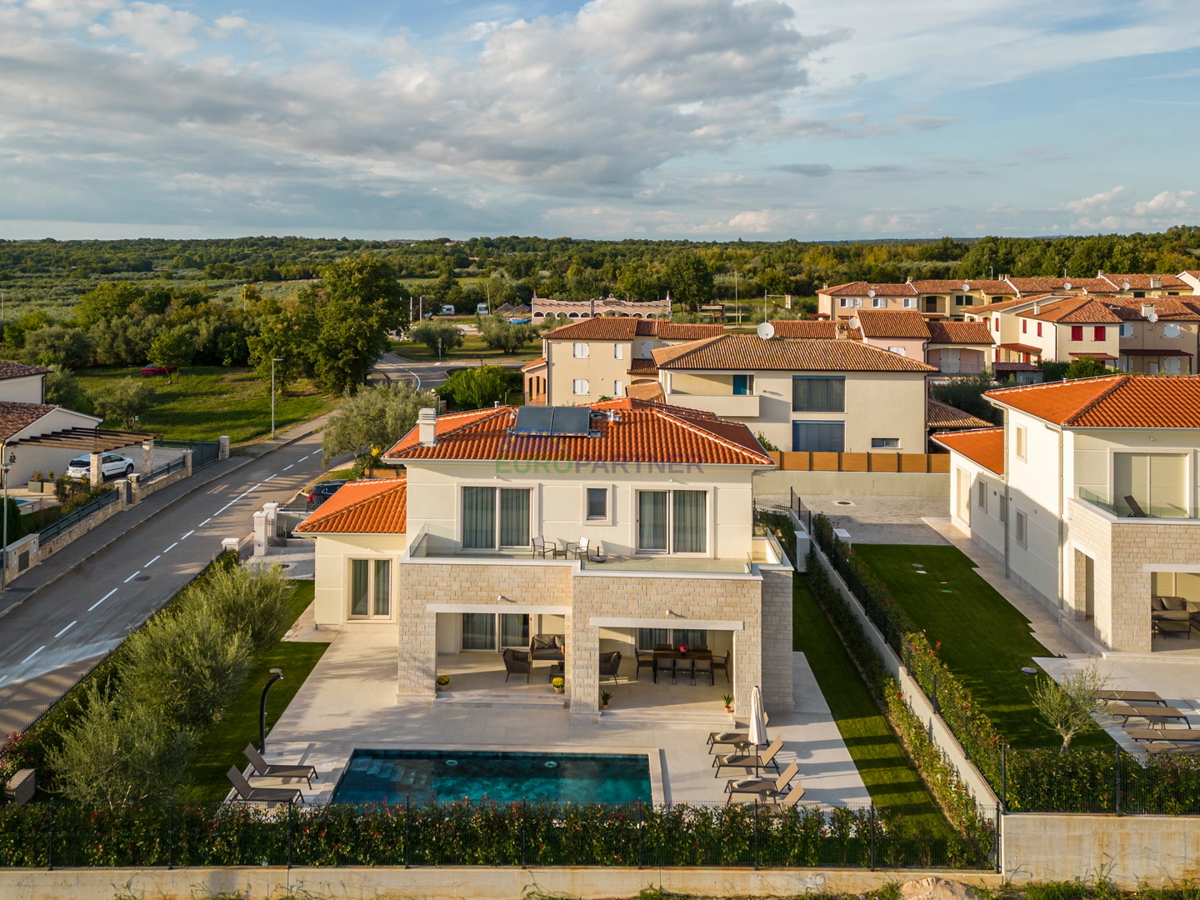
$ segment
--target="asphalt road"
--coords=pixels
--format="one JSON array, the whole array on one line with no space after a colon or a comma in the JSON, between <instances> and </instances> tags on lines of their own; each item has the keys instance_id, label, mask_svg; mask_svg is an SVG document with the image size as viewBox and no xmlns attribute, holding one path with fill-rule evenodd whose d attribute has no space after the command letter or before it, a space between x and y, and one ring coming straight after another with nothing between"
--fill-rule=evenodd
<instances>
[{"instance_id":1,"label":"asphalt road","mask_svg":"<svg viewBox=\"0 0 1200 900\"><path fill-rule=\"evenodd\" d=\"M196 479L209 476L211 468L153 494L139 506L123 511L16 581L6 597L9 601L71 566L64 576L35 592L0 618L0 736L23 727L174 594L220 551L223 538L244 536L252 530L252 514L268 501L285 502L321 472L320 434L311 434L238 466L239 458L216 464L228 470L188 495ZM111 539L109 545L84 561L78 559Z\"/></svg>"}]
</instances>

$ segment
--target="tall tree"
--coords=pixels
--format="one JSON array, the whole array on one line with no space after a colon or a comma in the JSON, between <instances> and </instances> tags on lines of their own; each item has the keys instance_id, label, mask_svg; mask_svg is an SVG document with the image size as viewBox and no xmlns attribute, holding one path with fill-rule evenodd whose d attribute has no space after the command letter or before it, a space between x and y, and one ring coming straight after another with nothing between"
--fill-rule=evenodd
<instances>
[{"instance_id":1,"label":"tall tree","mask_svg":"<svg viewBox=\"0 0 1200 900\"><path fill-rule=\"evenodd\" d=\"M701 305L710 301L714 292L714 276L708 265L697 253L690 251L681 251L672 256L667 266L664 279L672 294L672 300L683 304L689 311L696 311Z\"/></svg>"},{"instance_id":2,"label":"tall tree","mask_svg":"<svg viewBox=\"0 0 1200 900\"><path fill-rule=\"evenodd\" d=\"M353 454L360 463L372 462L389 449L415 426L420 408L438 406L438 397L432 391L418 391L406 382L397 385L375 386L361 390L356 394L346 396L322 431L322 450L324 463L341 454Z\"/></svg>"}]
</instances>

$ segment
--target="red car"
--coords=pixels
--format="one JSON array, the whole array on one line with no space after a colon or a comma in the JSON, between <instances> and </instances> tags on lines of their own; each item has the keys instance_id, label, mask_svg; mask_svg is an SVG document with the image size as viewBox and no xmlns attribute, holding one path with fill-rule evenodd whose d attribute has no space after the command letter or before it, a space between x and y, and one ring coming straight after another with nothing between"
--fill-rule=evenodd
<instances>
[{"instance_id":1,"label":"red car","mask_svg":"<svg viewBox=\"0 0 1200 900\"><path fill-rule=\"evenodd\" d=\"M141 369L141 374L144 376L168 375L170 373L179 371L177 366L160 366L148 364Z\"/></svg>"}]
</instances>

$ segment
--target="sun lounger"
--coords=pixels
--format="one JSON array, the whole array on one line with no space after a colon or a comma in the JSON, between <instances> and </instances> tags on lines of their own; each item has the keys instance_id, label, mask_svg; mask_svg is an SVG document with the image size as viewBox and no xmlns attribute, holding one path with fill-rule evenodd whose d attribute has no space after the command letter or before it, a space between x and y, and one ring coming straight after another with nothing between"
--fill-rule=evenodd
<instances>
[{"instance_id":1,"label":"sun lounger","mask_svg":"<svg viewBox=\"0 0 1200 900\"><path fill-rule=\"evenodd\" d=\"M798 782L786 795L778 795L774 797L772 805L767 808L771 813L781 813L797 805L805 793L805 789L802 783Z\"/></svg>"},{"instance_id":2,"label":"sun lounger","mask_svg":"<svg viewBox=\"0 0 1200 900\"><path fill-rule=\"evenodd\" d=\"M301 777L305 778L309 786L312 787L312 781L317 775L315 767L308 765L293 765L267 764L257 749L251 742L243 752L254 770L254 775L261 777L297 778Z\"/></svg>"},{"instance_id":3,"label":"sun lounger","mask_svg":"<svg viewBox=\"0 0 1200 900\"><path fill-rule=\"evenodd\" d=\"M236 799L245 802L284 803L291 805L302 804L303 800L302 792L295 788L266 788L252 787L236 766L232 766L226 775L238 795Z\"/></svg>"},{"instance_id":4,"label":"sun lounger","mask_svg":"<svg viewBox=\"0 0 1200 900\"><path fill-rule=\"evenodd\" d=\"M1104 712L1111 716L1123 719L1123 725L1127 724L1129 718L1142 718L1156 724L1168 721L1180 721L1186 726L1188 722L1187 713L1179 709L1165 706L1149 706L1114 704L1110 704L1105 707Z\"/></svg>"},{"instance_id":5,"label":"sun lounger","mask_svg":"<svg viewBox=\"0 0 1200 900\"><path fill-rule=\"evenodd\" d=\"M1167 705L1165 700L1155 692L1141 691L1101 690L1094 692L1094 696L1099 700L1120 702L1141 705L1146 704Z\"/></svg>"},{"instance_id":6,"label":"sun lounger","mask_svg":"<svg viewBox=\"0 0 1200 900\"><path fill-rule=\"evenodd\" d=\"M728 796L727 802L733 802L736 795L751 796L757 799L769 799L782 794L798 773L798 765L792 761L775 780L762 777L755 777L729 780L725 790Z\"/></svg>"},{"instance_id":7,"label":"sun lounger","mask_svg":"<svg viewBox=\"0 0 1200 900\"><path fill-rule=\"evenodd\" d=\"M739 744L744 744L749 745L749 732L713 732L708 735L707 743L710 755L717 745L726 745L735 746ZM769 724L770 719L769 714L764 713L764 723Z\"/></svg>"},{"instance_id":8,"label":"sun lounger","mask_svg":"<svg viewBox=\"0 0 1200 900\"><path fill-rule=\"evenodd\" d=\"M715 757L713 764L715 771L714 778L719 777L722 768L728 767L761 769L770 766L778 772L780 767L774 759L783 746L782 738L776 738L767 748L763 754L733 754Z\"/></svg>"},{"instance_id":9,"label":"sun lounger","mask_svg":"<svg viewBox=\"0 0 1200 900\"><path fill-rule=\"evenodd\" d=\"M1126 733L1135 741L1139 742L1152 743L1166 742L1180 744L1200 744L1200 729L1186 728L1152 728L1150 729L1127 729Z\"/></svg>"}]
</instances>

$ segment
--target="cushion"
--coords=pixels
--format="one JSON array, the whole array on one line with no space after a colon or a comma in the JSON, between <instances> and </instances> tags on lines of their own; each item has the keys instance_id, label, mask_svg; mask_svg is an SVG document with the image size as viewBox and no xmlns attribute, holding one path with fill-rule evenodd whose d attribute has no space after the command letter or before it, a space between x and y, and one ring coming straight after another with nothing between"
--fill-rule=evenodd
<instances>
[{"instance_id":1,"label":"cushion","mask_svg":"<svg viewBox=\"0 0 1200 900\"><path fill-rule=\"evenodd\" d=\"M535 636L533 639L533 650L557 649L557 642L554 636L545 637Z\"/></svg>"},{"instance_id":2,"label":"cushion","mask_svg":"<svg viewBox=\"0 0 1200 900\"><path fill-rule=\"evenodd\" d=\"M736 789L751 788L756 786L770 783L767 779L759 778L746 778L733 781L732 786Z\"/></svg>"},{"instance_id":3,"label":"cushion","mask_svg":"<svg viewBox=\"0 0 1200 900\"><path fill-rule=\"evenodd\" d=\"M737 733L723 732L717 734L714 739L717 742L734 742L747 739L746 733Z\"/></svg>"},{"instance_id":4,"label":"cushion","mask_svg":"<svg viewBox=\"0 0 1200 900\"><path fill-rule=\"evenodd\" d=\"M1159 611L1165 608L1163 598L1159 596L1154 596L1151 600L1151 605L1152 611Z\"/></svg>"},{"instance_id":5,"label":"cushion","mask_svg":"<svg viewBox=\"0 0 1200 900\"><path fill-rule=\"evenodd\" d=\"M1185 610L1187 607L1185 598L1179 597L1163 597L1162 601L1166 610Z\"/></svg>"}]
</instances>

